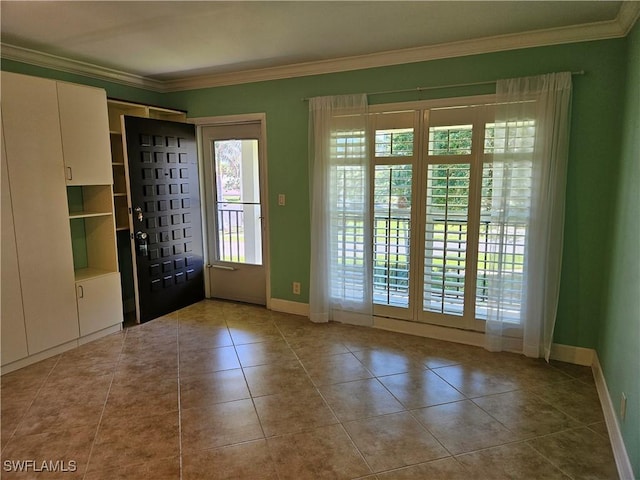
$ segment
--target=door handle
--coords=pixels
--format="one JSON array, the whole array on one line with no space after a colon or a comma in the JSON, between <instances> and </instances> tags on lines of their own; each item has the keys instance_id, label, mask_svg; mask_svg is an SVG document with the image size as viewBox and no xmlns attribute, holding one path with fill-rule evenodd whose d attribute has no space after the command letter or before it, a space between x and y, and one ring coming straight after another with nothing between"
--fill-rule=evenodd
<instances>
[{"instance_id":1,"label":"door handle","mask_svg":"<svg viewBox=\"0 0 640 480\"><path fill-rule=\"evenodd\" d=\"M146 232L138 231L135 236L137 245L137 250L140 255L144 256L148 256L148 236Z\"/></svg>"},{"instance_id":2,"label":"door handle","mask_svg":"<svg viewBox=\"0 0 640 480\"><path fill-rule=\"evenodd\" d=\"M213 268L230 271L234 271L237 269L235 268L230 266L218 265L214 265L208 264L207 267L209 268Z\"/></svg>"}]
</instances>

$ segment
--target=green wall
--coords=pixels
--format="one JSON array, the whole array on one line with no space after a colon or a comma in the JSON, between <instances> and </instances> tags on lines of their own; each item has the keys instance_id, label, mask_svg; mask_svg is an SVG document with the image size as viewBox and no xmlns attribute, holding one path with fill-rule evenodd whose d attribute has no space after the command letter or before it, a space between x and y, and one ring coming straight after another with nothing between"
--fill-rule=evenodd
<instances>
[{"instance_id":1,"label":"green wall","mask_svg":"<svg viewBox=\"0 0 640 480\"><path fill-rule=\"evenodd\" d=\"M620 150L618 138L621 126L620 111L623 99L626 39L613 40L512 51L291 79L173 93L165 96L165 104L188 110L191 117L259 112L266 112L267 118L272 297L303 302L308 302L309 256L309 216L307 142L307 104L301 98L312 96L409 88L420 86L467 83L552 72L585 70L586 75L574 77L572 134L567 191L566 229L561 292L555 341L559 343L595 348L606 289L605 279L602 274L607 268L617 175ZM388 95L371 97L371 103L380 103L490 93L495 87L483 86ZM292 281L302 281L302 296L291 294ZM287 194L287 206L278 208L276 201L278 192Z\"/></svg>"},{"instance_id":2,"label":"green wall","mask_svg":"<svg viewBox=\"0 0 640 480\"><path fill-rule=\"evenodd\" d=\"M614 220L608 272L608 288L597 347L598 356L602 367L614 408L618 408L623 391L627 397L627 412L625 420L618 418L627 450L636 478L640 478L640 23L636 24L628 38L628 59L621 144L621 161L616 184L615 206L612 210Z\"/></svg>"},{"instance_id":3,"label":"green wall","mask_svg":"<svg viewBox=\"0 0 640 480\"><path fill-rule=\"evenodd\" d=\"M307 127L307 105L303 97L476 82L552 72L585 70L586 75L574 77L574 94L567 197L565 240L561 292L555 342L590 348L596 348L600 322L603 317L607 286L603 272L607 271L616 194L620 153L621 109L623 104L626 66L626 39L611 40L518 50L346 72L164 94L160 94L10 62L3 62L4 69L101 86L112 96L187 110L190 117L263 112L267 114L267 141L272 298L307 302L309 278L309 213ZM371 104L492 93L495 87L489 86L450 88L421 92L372 96ZM302 295L291 294L292 281L302 282ZM287 206L277 207L278 193L287 194Z\"/></svg>"}]
</instances>

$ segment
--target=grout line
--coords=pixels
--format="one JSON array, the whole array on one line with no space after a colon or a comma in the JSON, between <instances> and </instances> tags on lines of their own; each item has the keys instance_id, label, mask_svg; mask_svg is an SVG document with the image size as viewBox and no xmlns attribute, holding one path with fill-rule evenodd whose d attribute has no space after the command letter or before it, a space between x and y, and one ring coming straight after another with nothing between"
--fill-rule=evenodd
<instances>
[{"instance_id":1,"label":"grout line","mask_svg":"<svg viewBox=\"0 0 640 480\"><path fill-rule=\"evenodd\" d=\"M109 398L115 377L115 373L122 357L124 353L125 342L128 335L128 330L124 329L121 345L120 352L111 373L111 378L103 406L100 414L91 446L87 459L85 470L82 476L83 480L87 476L91 460L98 436L104 414Z\"/></svg>"},{"instance_id":2,"label":"grout line","mask_svg":"<svg viewBox=\"0 0 640 480\"><path fill-rule=\"evenodd\" d=\"M182 435L182 417L181 394L181 389L180 362L181 358L180 341L180 315L178 311L177 316L176 343L177 343L177 383L178 421L179 459L179 478L182 480L183 476L183 466Z\"/></svg>"},{"instance_id":3,"label":"grout line","mask_svg":"<svg viewBox=\"0 0 640 480\"><path fill-rule=\"evenodd\" d=\"M29 402L23 413L19 418L18 422L13 430L10 434L8 439L5 444L0 451L3 454L5 450L11 441L14 437L24 419L40 393L55 368L59 363L61 358L64 352L57 356L57 358L53 366L51 367L38 387L37 390ZM1 402L1 388L0 390L0 404Z\"/></svg>"}]
</instances>

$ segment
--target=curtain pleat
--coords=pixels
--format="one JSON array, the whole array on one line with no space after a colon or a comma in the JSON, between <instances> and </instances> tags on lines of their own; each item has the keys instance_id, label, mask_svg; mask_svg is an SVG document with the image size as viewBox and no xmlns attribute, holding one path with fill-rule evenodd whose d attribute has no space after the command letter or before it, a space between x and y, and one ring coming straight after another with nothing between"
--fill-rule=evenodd
<instances>
[{"instance_id":1,"label":"curtain pleat","mask_svg":"<svg viewBox=\"0 0 640 480\"><path fill-rule=\"evenodd\" d=\"M519 321L515 322L508 306L515 289L512 274L501 268L488 285L489 304L485 335L487 349L492 351L513 350L516 344L526 356L549 359L558 303L563 241L566 178L568 155L571 97L571 73L564 72L532 77L504 80L497 82L497 105L495 127L504 137L504 143L493 155L492 232L496 244L506 246L518 231L526 231L522 282L518 287L522 305ZM496 255L498 264L509 263L508 257L519 253L512 249L502 248ZM530 183L524 186L522 177L530 177ZM528 199L523 200L523 191L527 191Z\"/></svg>"},{"instance_id":2,"label":"curtain pleat","mask_svg":"<svg viewBox=\"0 0 640 480\"><path fill-rule=\"evenodd\" d=\"M362 325L372 325L372 281L370 199L370 161L368 149L368 110L366 94L311 98L309 102L309 156L311 220L310 319L315 322L326 322L331 320Z\"/></svg>"}]
</instances>

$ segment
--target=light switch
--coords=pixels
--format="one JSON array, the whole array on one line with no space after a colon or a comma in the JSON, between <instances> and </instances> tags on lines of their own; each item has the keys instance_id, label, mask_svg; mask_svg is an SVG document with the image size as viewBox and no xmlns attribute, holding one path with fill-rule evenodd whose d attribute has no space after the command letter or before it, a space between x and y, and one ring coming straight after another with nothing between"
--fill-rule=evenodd
<instances>
[{"instance_id":1,"label":"light switch","mask_svg":"<svg viewBox=\"0 0 640 480\"><path fill-rule=\"evenodd\" d=\"M285 194L279 194L278 197L278 205L281 206L285 206L286 201L285 196Z\"/></svg>"}]
</instances>

